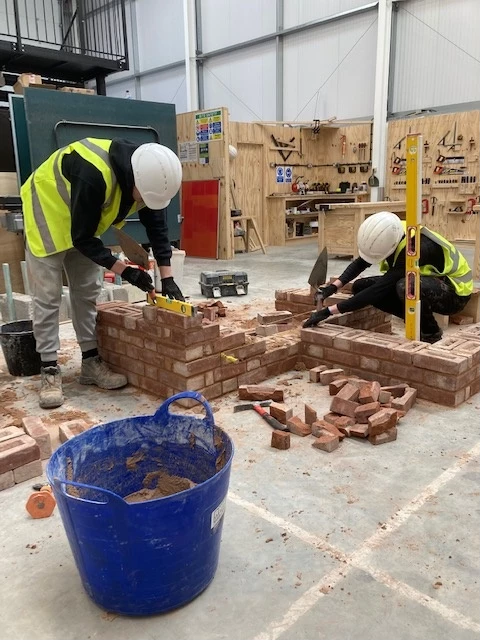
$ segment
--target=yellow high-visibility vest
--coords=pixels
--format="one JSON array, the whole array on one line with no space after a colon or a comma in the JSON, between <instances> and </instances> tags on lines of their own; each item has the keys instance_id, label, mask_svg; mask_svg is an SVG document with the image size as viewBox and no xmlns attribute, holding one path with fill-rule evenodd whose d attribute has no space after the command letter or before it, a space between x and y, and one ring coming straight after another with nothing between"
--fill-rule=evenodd
<instances>
[{"instance_id":1,"label":"yellow high-visibility vest","mask_svg":"<svg viewBox=\"0 0 481 641\"><path fill-rule=\"evenodd\" d=\"M460 296L467 296L473 293L473 280L471 268L462 254L448 241L442 236L436 232L427 229L421 225L420 233L435 242L442 248L444 256L444 269L441 273L433 265L424 265L419 268L421 276L447 277L455 289L456 293ZM406 244L406 237L404 237L399 244L394 255L393 268L401 251L404 251ZM381 272L386 272L389 268L387 261L382 261L380 268ZM402 221L405 229L406 227L405 221Z\"/></svg>"},{"instance_id":2,"label":"yellow high-visibility vest","mask_svg":"<svg viewBox=\"0 0 481 641\"><path fill-rule=\"evenodd\" d=\"M112 141L103 139L86 138L77 142L72 143L55 152L34 171L21 188L25 231L29 249L35 257L43 257L65 251L73 247L71 232L71 185L62 173L62 160L65 155L76 152L100 171L104 179L106 187L105 198L95 236L100 236L114 223L119 211L122 193L109 159L109 151ZM134 202L127 216L137 211L138 203ZM114 226L120 228L126 223L122 221Z\"/></svg>"}]
</instances>

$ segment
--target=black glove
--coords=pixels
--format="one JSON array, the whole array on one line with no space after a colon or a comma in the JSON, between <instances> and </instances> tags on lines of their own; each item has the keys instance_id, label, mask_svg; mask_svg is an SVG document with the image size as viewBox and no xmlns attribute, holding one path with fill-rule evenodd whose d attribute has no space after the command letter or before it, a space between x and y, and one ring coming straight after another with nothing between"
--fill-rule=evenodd
<instances>
[{"instance_id":1,"label":"black glove","mask_svg":"<svg viewBox=\"0 0 481 641\"><path fill-rule=\"evenodd\" d=\"M154 287L153 283L149 274L145 271L127 266L122 273L121 277L131 284L137 287L143 291L148 292L152 291Z\"/></svg>"},{"instance_id":2,"label":"black glove","mask_svg":"<svg viewBox=\"0 0 481 641\"><path fill-rule=\"evenodd\" d=\"M161 279L162 289L161 294L172 299L182 301L186 301L181 291L177 285L172 277L169 277Z\"/></svg>"},{"instance_id":3,"label":"black glove","mask_svg":"<svg viewBox=\"0 0 481 641\"><path fill-rule=\"evenodd\" d=\"M319 311L312 313L310 317L304 323L302 327L307 328L316 326L319 322L326 320L331 314L328 307L326 307Z\"/></svg>"},{"instance_id":4,"label":"black glove","mask_svg":"<svg viewBox=\"0 0 481 641\"><path fill-rule=\"evenodd\" d=\"M324 287L319 287L314 297L314 302L316 305L337 292L337 288L334 284L330 284Z\"/></svg>"}]
</instances>

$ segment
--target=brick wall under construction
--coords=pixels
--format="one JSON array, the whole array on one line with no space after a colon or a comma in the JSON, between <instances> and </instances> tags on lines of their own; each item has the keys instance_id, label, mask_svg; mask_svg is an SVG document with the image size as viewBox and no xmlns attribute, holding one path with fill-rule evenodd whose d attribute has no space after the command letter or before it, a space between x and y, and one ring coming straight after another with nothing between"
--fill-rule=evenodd
<instances>
[{"instance_id":1,"label":"brick wall under construction","mask_svg":"<svg viewBox=\"0 0 481 641\"><path fill-rule=\"evenodd\" d=\"M98 318L99 349L102 356L115 370L124 373L132 385L165 399L180 391L195 390L212 400L237 389L240 385L255 384L290 370L300 363L309 368L324 364L342 367L346 371L387 385L405 381L418 389L418 396L445 405L456 406L479 391L479 325L460 329L457 334L434 345L409 341L390 335L391 320L389 315L371 307L334 318L318 327L310 329L300 329L299 325L268 337L232 327L228 318L211 322L201 316L188 317L151 306L142 307L120 302L112 302L99 305ZM276 310L292 311L294 320L301 321L312 311L312 295L309 290L276 291ZM344 294L332 298L332 304Z\"/></svg>"}]
</instances>

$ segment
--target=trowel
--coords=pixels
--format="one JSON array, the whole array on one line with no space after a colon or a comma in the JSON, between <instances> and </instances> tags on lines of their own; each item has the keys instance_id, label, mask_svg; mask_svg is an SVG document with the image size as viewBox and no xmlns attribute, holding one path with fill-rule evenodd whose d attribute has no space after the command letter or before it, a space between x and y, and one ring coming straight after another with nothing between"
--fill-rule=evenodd
<instances>
[{"instance_id":1,"label":"trowel","mask_svg":"<svg viewBox=\"0 0 481 641\"><path fill-rule=\"evenodd\" d=\"M317 259L314 265L310 275L308 281L312 288L316 289L321 285L325 284L327 276L328 256L327 247L324 247Z\"/></svg>"},{"instance_id":2,"label":"trowel","mask_svg":"<svg viewBox=\"0 0 481 641\"><path fill-rule=\"evenodd\" d=\"M130 236L126 233L119 229L114 229L120 246L129 260L147 270L149 269L149 259L147 251Z\"/></svg>"}]
</instances>

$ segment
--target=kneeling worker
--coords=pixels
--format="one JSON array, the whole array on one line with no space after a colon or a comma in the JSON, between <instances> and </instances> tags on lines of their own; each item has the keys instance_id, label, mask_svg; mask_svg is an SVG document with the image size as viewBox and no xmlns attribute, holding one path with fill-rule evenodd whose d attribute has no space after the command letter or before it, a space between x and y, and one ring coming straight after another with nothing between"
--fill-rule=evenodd
<instances>
[{"instance_id":1,"label":"kneeling worker","mask_svg":"<svg viewBox=\"0 0 481 641\"><path fill-rule=\"evenodd\" d=\"M361 224L358 234L358 247L359 255L332 284L319 288L315 298L322 301L335 293L338 289L359 276L362 272L373 264L380 263L380 269L383 275L358 279L352 285L353 296L349 299L316 312L304 323L304 327L313 327L333 314L354 311L370 305L405 320L405 268L406 224L391 212L380 212L370 216ZM442 332L432 313L452 315L461 311L469 300L473 290L472 272L465 258L453 245L439 234L422 226L420 232L420 291L421 309L420 330L422 342L434 343L442 339Z\"/></svg>"},{"instance_id":2,"label":"kneeling worker","mask_svg":"<svg viewBox=\"0 0 481 641\"><path fill-rule=\"evenodd\" d=\"M82 354L80 383L96 385L104 389L116 389L128 384L125 376L111 371L98 355L96 333L96 303L101 287L100 266L112 271L143 291L155 295L154 285L147 272L129 266L114 257L99 238L110 226L122 227L126 217L136 212L144 226L160 271L163 295L180 300L185 300L173 279L170 263L171 253L165 209L181 186L182 170L179 159L168 147L155 143L136 145L127 141L85 138L56 151L34 171L21 188L26 240L26 259L33 304L33 328L37 350L41 357L41 385L39 402L42 408L60 407L64 400L57 354L59 347L59 313L62 291L62 270L65 269L69 287L73 325Z\"/></svg>"}]
</instances>

